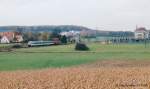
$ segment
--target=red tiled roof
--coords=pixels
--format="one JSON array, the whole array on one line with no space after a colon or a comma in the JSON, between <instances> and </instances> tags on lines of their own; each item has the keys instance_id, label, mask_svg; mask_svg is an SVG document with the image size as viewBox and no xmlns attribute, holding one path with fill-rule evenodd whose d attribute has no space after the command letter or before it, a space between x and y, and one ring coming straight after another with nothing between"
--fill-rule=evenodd
<instances>
[{"instance_id":1,"label":"red tiled roof","mask_svg":"<svg viewBox=\"0 0 150 89\"><path fill-rule=\"evenodd\" d=\"M10 40L12 40L14 36L14 32L1 32L0 34L1 36L5 36Z\"/></svg>"}]
</instances>

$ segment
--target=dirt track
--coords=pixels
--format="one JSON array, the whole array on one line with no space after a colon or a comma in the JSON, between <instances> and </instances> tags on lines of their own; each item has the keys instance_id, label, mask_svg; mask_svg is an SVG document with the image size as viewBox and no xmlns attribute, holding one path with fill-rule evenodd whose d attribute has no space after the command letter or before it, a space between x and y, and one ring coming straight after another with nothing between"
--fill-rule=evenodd
<instances>
[{"instance_id":1,"label":"dirt track","mask_svg":"<svg viewBox=\"0 0 150 89\"><path fill-rule=\"evenodd\" d=\"M112 61L104 61L98 62L91 64L83 65L79 67L73 68L53 69L38 70L32 71L26 71L6 72L0 72L0 89L150 89L150 65L149 67L150 62L146 61L114 61L110 60Z\"/></svg>"}]
</instances>

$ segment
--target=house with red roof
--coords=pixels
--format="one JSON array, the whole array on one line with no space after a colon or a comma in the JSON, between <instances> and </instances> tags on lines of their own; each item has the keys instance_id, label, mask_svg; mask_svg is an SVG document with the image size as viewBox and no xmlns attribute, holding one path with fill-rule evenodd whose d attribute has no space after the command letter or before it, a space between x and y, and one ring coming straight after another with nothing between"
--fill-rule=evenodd
<instances>
[{"instance_id":1,"label":"house with red roof","mask_svg":"<svg viewBox=\"0 0 150 89\"><path fill-rule=\"evenodd\" d=\"M0 43L5 43L18 42L22 42L23 41L23 37L22 37L21 33L17 32L0 32Z\"/></svg>"},{"instance_id":2,"label":"house with red roof","mask_svg":"<svg viewBox=\"0 0 150 89\"><path fill-rule=\"evenodd\" d=\"M10 43L10 42L6 36L4 36L0 39L0 43Z\"/></svg>"}]
</instances>

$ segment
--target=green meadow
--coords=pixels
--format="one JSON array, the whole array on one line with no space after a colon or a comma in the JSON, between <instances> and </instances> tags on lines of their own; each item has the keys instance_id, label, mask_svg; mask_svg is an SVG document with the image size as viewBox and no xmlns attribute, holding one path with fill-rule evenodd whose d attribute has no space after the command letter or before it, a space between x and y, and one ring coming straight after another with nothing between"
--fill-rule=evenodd
<instances>
[{"instance_id":1,"label":"green meadow","mask_svg":"<svg viewBox=\"0 0 150 89\"><path fill-rule=\"evenodd\" d=\"M144 45L145 44L115 44L103 45L99 43L87 43L87 44L90 49L89 51L75 51L74 49L75 45L72 44L68 45L49 46L41 47L35 47L27 48L15 49L11 52L0 52L0 71L20 70L36 69L51 68L56 68L67 67L76 66L81 64L90 63L101 60L149 60L150 58L150 45L147 45L146 49ZM0 47L6 46L4 45L0 45Z\"/></svg>"}]
</instances>

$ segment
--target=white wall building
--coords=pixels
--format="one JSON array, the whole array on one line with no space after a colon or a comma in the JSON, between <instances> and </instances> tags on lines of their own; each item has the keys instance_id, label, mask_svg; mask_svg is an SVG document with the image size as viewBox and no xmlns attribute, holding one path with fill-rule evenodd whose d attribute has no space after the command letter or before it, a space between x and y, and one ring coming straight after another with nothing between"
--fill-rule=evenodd
<instances>
[{"instance_id":1,"label":"white wall building","mask_svg":"<svg viewBox=\"0 0 150 89\"><path fill-rule=\"evenodd\" d=\"M0 43L10 43L10 42L6 36L4 36L0 39Z\"/></svg>"},{"instance_id":2,"label":"white wall building","mask_svg":"<svg viewBox=\"0 0 150 89\"><path fill-rule=\"evenodd\" d=\"M66 32L63 32L59 34L64 35L68 37L69 36L76 36L76 35L81 33L78 31L70 31Z\"/></svg>"},{"instance_id":3,"label":"white wall building","mask_svg":"<svg viewBox=\"0 0 150 89\"><path fill-rule=\"evenodd\" d=\"M149 38L149 31L145 29L147 28L142 27L138 28L135 30L135 39L145 39Z\"/></svg>"},{"instance_id":4,"label":"white wall building","mask_svg":"<svg viewBox=\"0 0 150 89\"><path fill-rule=\"evenodd\" d=\"M60 33L60 35L64 35L70 38L70 40L74 40L75 42L79 42L80 40L80 31L67 31L69 32L64 32Z\"/></svg>"}]
</instances>

